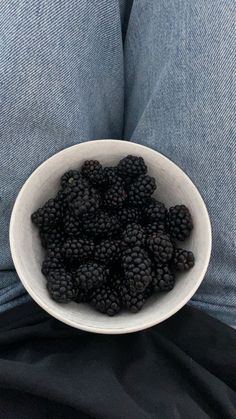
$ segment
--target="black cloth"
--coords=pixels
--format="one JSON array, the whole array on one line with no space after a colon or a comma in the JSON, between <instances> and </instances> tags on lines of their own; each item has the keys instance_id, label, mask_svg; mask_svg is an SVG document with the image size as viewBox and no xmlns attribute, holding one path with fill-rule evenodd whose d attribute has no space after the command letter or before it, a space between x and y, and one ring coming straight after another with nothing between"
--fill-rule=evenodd
<instances>
[{"instance_id":1,"label":"black cloth","mask_svg":"<svg viewBox=\"0 0 236 419\"><path fill-rule=\"evenodd\" d=\"M128 335L111 336L86 333L69 327L50 317L32 302L0 315L0 418L7 419L72 419L76 418L123 419L166 419L236 418L236 331L198 311L189 307L183 309L169 320L148 330Z\"/></svg>"}]
</instances>

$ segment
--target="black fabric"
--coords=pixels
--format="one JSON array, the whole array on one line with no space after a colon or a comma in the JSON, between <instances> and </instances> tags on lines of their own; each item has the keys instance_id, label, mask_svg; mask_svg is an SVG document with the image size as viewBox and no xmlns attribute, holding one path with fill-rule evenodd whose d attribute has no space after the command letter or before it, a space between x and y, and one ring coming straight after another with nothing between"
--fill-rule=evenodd
<instances>
[{"instance_id":1,"label":"black fabric","mask_svg":"<svg viewBox=\"0 0 236 419\"><path fill-rule=\"evenodd\" d=\"M133 334L116 336L97 335L78 331L63 324L50 317L33 303L28 303L0 316L0 417L4 419L61 419L88 418L111 419L166 419L236 418L236 331L198 311L186 306L180 312L164 323L145 331Z\"/></svg>"}]
</instances>

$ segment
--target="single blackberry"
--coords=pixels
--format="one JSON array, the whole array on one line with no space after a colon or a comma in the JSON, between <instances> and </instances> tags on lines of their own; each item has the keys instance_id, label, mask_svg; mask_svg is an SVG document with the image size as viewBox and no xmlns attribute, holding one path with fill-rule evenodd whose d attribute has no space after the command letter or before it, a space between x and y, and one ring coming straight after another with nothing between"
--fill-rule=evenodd
<instances>
[{"instance_id":1,"label":"single blackberry","mask_svg":"<svg viewBox=\"0 0 236 419\"><path fill-rule=\"evenodd\" d=\"M187 271L193 267L194 265L194 254L190 251L185 250L181 249L175 249L174 252L172 262L172 264L175 270L180 271Z\"/></svg>"},{"instance_id":2,"label":"single blackberry","mask_svg":"<svg viewBox=\"0 0 236 419\"><path fill-rule=\"evenodd\" d=\"M128 192L128 196L127 198L130 205L136 207L143 206L150 198L152 194L156 188L156 182L154 178L147 175L140 175L137 179L130 187Z\"/></svg>"},{"instance_id":3,"label":"single blackberry","mask_svg":"<svg viewBox=\"0 0 236 419\"><path fill-rule=\"evenodd\" d=\"M123 209L118 209L117 213L116 213L119 220L121 224L122 225L124 226L130 223L138 223L141 217L141 213L139 208L121 208Z\"/></svg>"},{"instance_id":4,"label":"single blackberry","mask_svg":"<svg viewBox=\"0 0 236 419\"><path fill-rule=\"evenodd\" d=\"M123 253L122 258L122 265L127 283L128 287L134 292L143 292L147 286L148 286L152 279L151 274L151 261L147 253L142 249L138 247L133 247L135 248L128 249Z\"/></svg>"},{"instance_id":5,"label":"single blackberry","mask_svg":"<svg viewBox=\"0 0 236 419\"><path fill-rule=\"evenodd\" d=\"M118 175L118 172L116 167L105 167L104 170L105 182L105 186L109 187L116 185L118 185L122 187L124 186L124 182L122 178Z\"/></svg>"},{"instance_id":6,"label":"single blackberry","mask_svg":"<svg viewBox=\"0 0 236 419\"><path fill-rule=\"evenodd\" d=\"M147 240L147 245L151 253L153 254L154 258L157 263L165 263L169 261L172 257L173 253L173 245L170 240L170 239L167 235L163 234L153 233Z\"/></svg>"},{"instance_id":7,"label":"single blackberry","mask_svg":"<svg viewBox=\"0 0 236 419\"><path fill-rule=\"evenodd\" d=\"M111 209L122 208L123 205L127 195L123 187L119 183L112 186L112 187L108 189L104 195L104 206Z\"/></svg>"},{"instance_id":8,"label":"single blackberry","mask_svg":"<svg viewBox=\"0 0 236 419\"><path fill-rule=\"evenodd\" d=\"M70 204L70 209L76 218L78 218L86 214L86 215L92 213L96 212L100 205L100 196L96 190L94 188L90 187L91 188L85 188L83 192L78 195Z\"/></svg>"},{"instance_id":9,"label":"single blackberry","mask_svg":"<svg viewBox=\"0 0 236 419\"><path fill-rule=\"evenodd\" d=\"M52 227L58 224L60 220L61 216L61 211L59 202L55 199L51 199L46 202L42 208L40 208L31 215L32 222L40 228L51 227Z\"/></svg>"},{"instance_id":10,"label":"single blackberry","mask_svg":"<svg viewBox=\"0 0 236 419\"><path fill-rule=\"evenodd\" d=\"M79 172L80 171L74 170L70 170L68 171L62 175L60 182L61 186L63 189L68 186L78 183L79 180L81 176Z\"/></svg>"},{"instance_id":11,"label":"single blackberry","mask_svg":"<svg viewBox=\"0 0 236 419\"><path fill-rule=\"evenodd\" d=\"M91 303L94 308L100 312L104 314L106 314L110 316L113 316L119 312L121 308L121 304L119 296L117 292L108 287L104 286L98 289L97 289L92 293L91 298Z\"/></svg>"},{"instance_id":12,"label":"single blackberry","mask_svg":"<svg viewBox=\"0 0 236 419\"><path fill-rule=\"evenodd\" d=\"M143 213L145 221L150 222L157 222L165 224L164 223L166 218L167 212L167 210L164 204L158 201L153 198L151 198L147 205L143 208Z\"/></svg>"},{"instance_id":13,"label":"single blackberry","mask_svg":"<svg viewBox=\"0 0 236 419\"><path fill-rule=\"evenodd\" d=\"M124 249L137 246L140 247L144 246L145 242L145 234L144 230L141 225L135 223L131 223L127 225L122 234L121 241L121 247Z\"/></svg>"},{"instance_id":14,"label":"single blackberry","mask_svg":"<svg viewBox=\"0 0 236 419\"><path fill-rule=\"evenodd\" d=\"M119 293L122 305L126 308L132 313L136 313L141 310L146 300L146 299L143 293L139 292L135 292L131 291L129 287L125 285L122 285L119 289Z\"/></svg>"},{"instance_id":15,"label":"single blackberry","mask_svg":"<svg viewBox=\"0 0 236 419\"><path fill-rule=\"evenodd\" d=\"M90 262L83 264L77 269L75 277L74 277L78 287L88 292L92 289L101 287L106 281L107 279L107 273L104 267L95 262Z\"/></svg>"},{"instance_id":16,"label":"single blackberry","mask_svg":"<svg viewBox=\"0 0 236 419\"><path fill-rule=\"evenodd\" d=\"M172 273L167 265L162 265L164 266L157 266L155 273L153 276L151 285L154 292L165 291L169 291L173 289L175 282L175 277L173 273Z\"/></svg>"},{"instance_id":17,"label":"single blackberry","mask_svg":"<svg viewBox=\"0 0 236 419\"><path fill-rule=\"evenodd\" d=\"M83 220L83 222L82 227L85 234L98 238L98 237L103 238L108 237L115 234L119 231L120 227L120 224L116 216L111 216L106 212L102 211L98 211L96 215L93 217L88 218Z\"/></svg>"},{"instance_id":18,"label":"single blackberry","mask_svg":"<svg viewBox=\"0 0 236 419\"><path fill-rule=\"evenodd\" d=\"M41 243L44 248L46 248L53 244L61 244L65 239L65 235L62 226L58 225L49 229L47 228L42 228L40 231L40 237Z\"/></svg>"},{"instance_id":19,"label":"single blackberry","mask_svg":"<svg viewBox=\"0 0 236 419\"><path fill-rule=\"evenodd\" d=\"M74 201L77 199L84 197L87 193L88 189L91 187L88 181L88 180L85 179L81 177L77 182L71 183L64 188L64 189L59 191L60 199L61 202L64 202L64 205L70 205Z\"/></svg>"},{"instance_id":20,"label":"single blackberry","mask_svg":"<svg viewBox=\"0 0 236 419\"><path fill-rule=\"evenodd\" d=\"M64 218L64 229L66 236L75 238L77 236L80 234L81 234L81 228L79 220L74 215L69 212L68 211Z\"/></svg>"},{"instance_id":21,"label":"single blackberry","mask_svg":"<svg viewBox=\"0 0 236 419\"><path fill-rule=\"evenodd\" d=\"M42 270L43 275L47 277L48 274L52 271L57 271L62 269L63 267L61 259L54 257L46 257L43 262L41 272Z\"/></svg>"},{"instance_id":22,"label":"single blackberry","mask_svg":"<svg viewBox=\"0 0 236 419\"><path fill-rule=\"evenodd\" d=\"M132 156L133 155L128 155L128 156L124 158L118 163L117 168L119 175L126 179L129 178L137 178L138 176L146 174L147 170L147 167L142 157Z\"/></svg>"},{"instance_id":23,"label":"single blackberry","mask_svg":"<svg viewBox=\"0 0 236 419\"><path fill-rule=\"evenodd\" d=\"M76 293L74 283L73 283L71 275L64 270L65 271L61 270L60 271L56 271L50 272L47 278L47 288L50 295L52 299L60 303L67 303L71 301L75 298Z\"/></svg>"},{"instance_id":24,"label":"single blackberry","mask_svg":"<svg viewBox=\"0 0 236 419\"><path fill-rule=\"evenodd\" d=\"M86 161L85 161L81 169L81 172L84 177L89 180L89 182L93 185L100 185L105 182L105 176L104 171L102 166L98 161L94 160L88 160Z\"/></svg>"},{"instance_id":25,"label":"single blackberry","mask_svg":"<svg viewBox=\"0 0 236 419\"><path fill-rule=\"evenodd\" d=\"M144 227L147 238L153 234L153 233L162 234L166 234L166 232L165 225L158 222L152 222Z\"/></svg>"},{"instance_id":26,"label":"single blackberry","mask_svg":"<svg viewBox=\"0 0 236 419\"><path fill-rule=\"evenodd\" d=\"M169 231L172 238L181 241L183 241L190 236L191 231L193 228L193 223L191 215L188 209L185 205L177 205L169 209L168 222Z\"/></svg>"},{"instance_id":27,"label":"single blackberry","mask_svg":"<svg viewBox=\"0 0 236 419\"><path fill-rule=\"evenodd\" d=\"M112 263L116 257L116 256L119 251L119 244L117 241L113 241L107 239L102 241L95 247L94 258L95 261L99 262L104 265L107 265Z\"/></svg>"},{"instance_id":28,"label":"single blackberry","mask_svg":"<svg viewBox=\"0 0 236 419\"><path fill-rule=\"evenodd\" d=\"M90 240L83 238L68 238L64 243L62 246L61 251L62 254L67 261L71 263L75 262L79 263L83 262L91 257L93 253L94 249L94 244L92 240Z\"/></svg>"}]
</instances>

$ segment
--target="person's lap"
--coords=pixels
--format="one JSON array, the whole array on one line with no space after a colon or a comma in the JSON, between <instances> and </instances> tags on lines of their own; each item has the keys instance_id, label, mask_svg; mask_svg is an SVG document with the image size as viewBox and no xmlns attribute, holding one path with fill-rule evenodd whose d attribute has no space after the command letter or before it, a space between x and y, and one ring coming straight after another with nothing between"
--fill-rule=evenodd
<instances>
[{"instance_id":1,"label":"person's lap","mask_svg":"<svg viewBox=\"0 0 236 419\"><path fill-rule=\"evenodd\" d=\"M1 143L0 163L1 197L0 206L1 210L0 263L1 274L0 297L0 312L20 303L27 298L13 269L8 240L10 212L18 191L31 172L44 160L59 150L79 142L97 138L124 138L136 141L161 151L182 167L199 187L209 209L213 228L213 250L210 268L202 285L191 303L228 323L233 325L236 301L235 268L235 216L236 176L234 157L236 148L233 136L233 62L234 46L233 27L234 5L233 1L198 2L134 1L128 18L125 7L130 10L131 2L121 2L121 13L124 18L123 46L119 4L115 0L95 2L69 2L46 1L39 4L36 0L15 5L9 3L1 7L0 20L0 35L2 52L0 95Z\"/></svg>"}]
</instances>

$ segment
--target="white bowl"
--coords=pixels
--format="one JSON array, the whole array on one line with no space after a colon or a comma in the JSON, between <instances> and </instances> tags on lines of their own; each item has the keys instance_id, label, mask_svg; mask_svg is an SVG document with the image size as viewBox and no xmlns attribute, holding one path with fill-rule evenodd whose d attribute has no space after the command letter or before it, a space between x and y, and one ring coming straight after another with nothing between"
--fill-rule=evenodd
<instances>
[{"instance_id":1,"label":"white bowl","mask_svg":"<svg viewBox=\"0 0 236 419\"><path fill-rule=\"evenodd\" d=\"M208 266L211 250L211 226L207 210L199 192L187 175L176 165L161 154L149 148L130 142L115 140L98 140L79 144L66 149L54 155L37 168L24 184L16 200L12 213L10 227L10 242L12 255L16 270L24 286L33 299L45 310L53 316L63 322L76 328L97 333L118 334L132 332L144 329L159 323L170 317L184 306L190 299L196 291L203 279ZM59 186L59 180L62 174L69 169L79 168L85 159L96 159L105 165L114 165L122 158L129 154L142 156L148 166L148 173L156 178L157 184L156 197L165 203L167 207L181 203L187 205L192 213L194 228L189 240L184 243L184 247L193 251L195 255L196 261L194 268L188 272L178 276L174 289L168 293L162 293L151 298L139 313L135 314L123 312L111 318L96 311L88 305L72 303L68 304L59 304L50 299L45 286L45 279L41 272L41 265L43 257L43 251L40 244L37 230L31 221L30 215L47 200L54 195Z\"/></svg>"}]
</instances>

